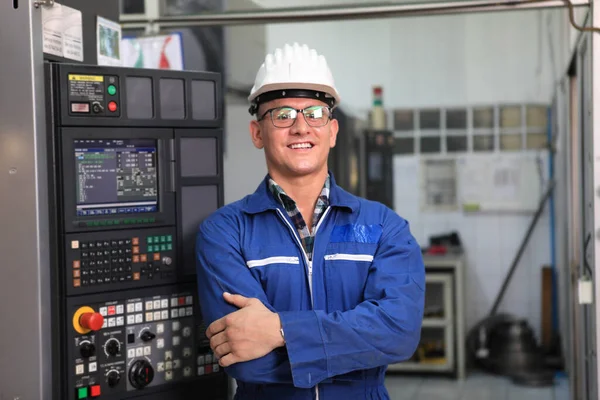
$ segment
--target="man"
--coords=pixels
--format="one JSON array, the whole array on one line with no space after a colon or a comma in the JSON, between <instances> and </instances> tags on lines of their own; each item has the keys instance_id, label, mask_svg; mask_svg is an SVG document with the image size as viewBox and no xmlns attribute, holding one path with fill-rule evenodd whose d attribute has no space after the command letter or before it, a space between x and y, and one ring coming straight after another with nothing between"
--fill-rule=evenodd
<instances>
[{"instance_id":1,"label":"man","mask_svg":"<svg viewBox=\"0 0 600 400\"><path fill-rule=\"evenodd\" d=\"M219 364L237 381L236 399L345 399L389 399L383 380L386 366L410 358L419 342L424 302L424 268L420 248L411 234L407 222L385 206L353 196L337 186L327 167L328 152L335 144L339 126L331 111L341 101L326 60L308 47L294 44L267 56L259 70L250 97L250 112L258 117L249 124L254 147L264 149L268 174L255 193L216 211L201 224L197 240L198 280L201 309L208 326L206 333Z\"/></svg>"}]
</instances>

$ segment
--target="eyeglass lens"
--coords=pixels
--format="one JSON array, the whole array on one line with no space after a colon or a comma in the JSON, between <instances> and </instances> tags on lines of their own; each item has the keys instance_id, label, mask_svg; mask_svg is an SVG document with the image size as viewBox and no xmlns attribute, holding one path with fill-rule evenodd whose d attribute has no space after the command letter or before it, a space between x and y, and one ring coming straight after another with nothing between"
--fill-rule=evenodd
<instances>
[{"instance_id":1,"label":"eyeglass lens","mask_svg":"<svg viewBox=\"0 0 600 400\"><path fill-rule=\"evenodd\" d=\"M324 106L312 106L302 110L302 112L307 122L310 126L317 127L324 126L328 122L330 115L329 109ZM283 107L272 110L271 115L273 123L276 127L289 127L293 125L298 115L298 111L295 109L287 107Z\"/></svg>"}]
</instances>

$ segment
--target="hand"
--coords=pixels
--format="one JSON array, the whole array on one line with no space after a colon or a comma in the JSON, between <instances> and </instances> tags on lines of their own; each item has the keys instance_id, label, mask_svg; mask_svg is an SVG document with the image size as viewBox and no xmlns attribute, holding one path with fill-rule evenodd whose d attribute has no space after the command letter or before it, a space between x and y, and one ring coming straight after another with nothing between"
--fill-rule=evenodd
<instances>
[{"instance_id":1,"label":"hand","mask_svg":"<svg viewBox=\"0 0 600 400\"><path fill-rule=\"evenodd\" d=\"M206 335L210 340L210 347L219 360L219 365L226 367L239 362L248 361L262 357L276 348L284 346L284 341L280 333L281 323L278 314L271 311L258 299L224 293L224 299L231 304L240 308L239 310L229 314L222 318L213 322L206 331Z\"/></svg>"}]
</instances>

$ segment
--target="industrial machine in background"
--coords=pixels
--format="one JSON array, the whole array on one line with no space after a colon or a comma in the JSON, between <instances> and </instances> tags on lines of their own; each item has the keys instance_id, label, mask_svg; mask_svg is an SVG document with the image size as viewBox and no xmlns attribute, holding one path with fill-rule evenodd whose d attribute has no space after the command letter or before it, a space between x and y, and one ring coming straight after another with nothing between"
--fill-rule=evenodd
<instances>
[{"instance_id":1,"label":"industrial machine in background","mask_svg":"<svg viewBox=\"0 0 600 400\"><path fill-rule=\"evenodd\" d=\"M228 380L211 352L197 299L194 249L196 231L201 220L223 204L221 78L218 73L147 70L60 63L46 63L47 125L51 271L51 298L53 400L113 399L188 399L191 392L200 398L227 399Z\"/></svg>"}]
</instances>

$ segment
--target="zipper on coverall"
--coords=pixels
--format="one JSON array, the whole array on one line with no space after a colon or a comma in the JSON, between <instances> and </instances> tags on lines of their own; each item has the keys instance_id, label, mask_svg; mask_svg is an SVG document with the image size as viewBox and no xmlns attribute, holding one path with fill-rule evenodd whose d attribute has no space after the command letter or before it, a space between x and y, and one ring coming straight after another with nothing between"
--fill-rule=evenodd
<instances>
[{"instance_id":1,"label":"zipper on coverall","mask_svg":"<svg viewBox=\"0 0 600 400\"><path fill-rule=\"evenodd\" d=\"M277 209L278 214L284 222L292 232L294 237L304 256L305 261L308 267L309 290L311 298L311 305L314 309L313 293L312 288L312 260L314 260L314 243L313 246L313 251L311 255L311 261L308 260L308 257L303 247L297 231L289 222L284 216L281 210ZM321 224L324 220L330 209L328 206L317 225L313 234L314 240L316 243L316 235L319 228ZM317 384L315 388L316 392L316 400L319 400L319 389Z\"/></svg>"}]
</instances>

